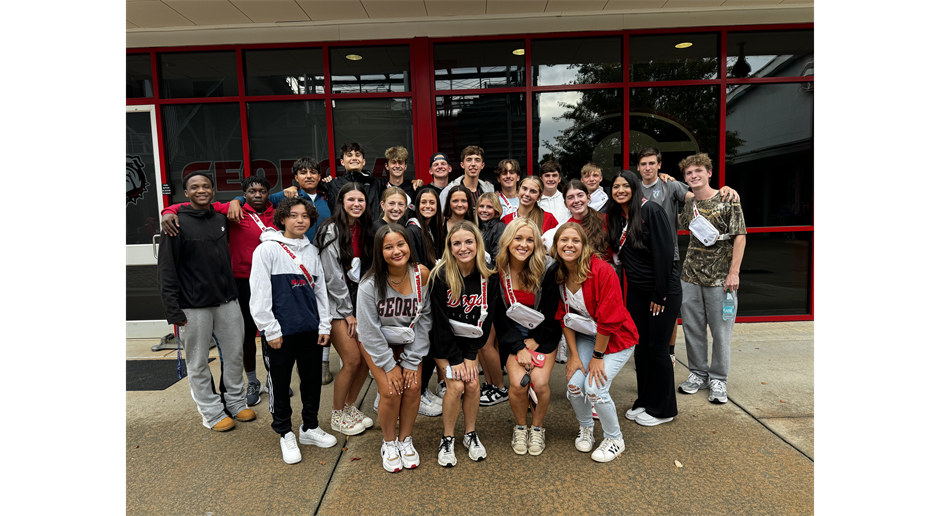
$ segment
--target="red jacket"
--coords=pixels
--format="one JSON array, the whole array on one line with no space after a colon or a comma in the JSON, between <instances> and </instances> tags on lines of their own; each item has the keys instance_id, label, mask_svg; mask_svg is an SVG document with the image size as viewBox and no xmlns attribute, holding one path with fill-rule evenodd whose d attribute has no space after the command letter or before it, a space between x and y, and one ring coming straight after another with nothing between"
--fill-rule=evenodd
<instances>
[{"instance_id":1,"label":"red jacket","mask_svg":"<svg viewBox=\"0 0 940 516\"><path fill-rule=\"evenodd\" d=\"M634 322L623 304L623 297L616 274L611 265L592 254L591 259L591 274L582 285L581 291L583 295L586 307L597 325L598 334L610 336L606 352L608 354L615 353L631 347L638 343L638 332ZM567 314L563 295L556 313L556 318L564 326L563 318ZM563 283L559 288L566 288ZM558 266L564 267L563 263Z\"/></svg>"},{"instance_id":2,"label":"red jacket","mask_svg":"<svg viewBox=\"0 0 940 516\"><path fill-rule=\"evenodd\" d=\"M229 222L229 244L233 274L236 279L250 279L252 256L255 249L260 243L261 229L249 215L258 213L247 203L241 207L245 217L238 223ZM264 212L258 215L263 224L267 227L276 228L273 221L275 207L269 201ZM212 205L215 210L224 215L228 213L229 204L216 201ZM162 211L161 216L170 213L177 214L181 205L189 205L189 203L182 203L167 207Z\"/></svg>"}]
</instances>

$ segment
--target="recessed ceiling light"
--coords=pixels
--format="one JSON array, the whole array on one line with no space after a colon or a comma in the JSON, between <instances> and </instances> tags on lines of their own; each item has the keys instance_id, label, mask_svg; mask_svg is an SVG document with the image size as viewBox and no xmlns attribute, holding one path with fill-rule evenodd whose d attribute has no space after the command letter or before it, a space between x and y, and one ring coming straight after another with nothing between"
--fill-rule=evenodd
<instances>
[{"instance_id":1,"label":"recessed ceiling light","mask_svg":"<svg viewBox=\"0 0 940 516\"><path fill-rule=\"evenodd\" d=\"M678 44L677 45L676 43L675 48L682 49L690 47L693 45L691 42L683 42Z\"/></svg>"},{"instance_id":2,"label":"recessed ceiling light","mask_svg":"<svg viewBox=\"0 0 940 516\"><path fill-rule=\"evenodd\" d=\"M520 48L512 51L512 54L519 56L526 54L524 48Z\"/></svg>"},{"instance_id":3,"label":"recessed ceiling light","mask_svg":"<svg viewBox=\"0 0 940 516\"><path fill-rule=\"evenodd\" d=\"M345 58L349 60L354 61L363 60L362 56L354 54L350 54L345 56Z\"/></svg>"}]
</instances>

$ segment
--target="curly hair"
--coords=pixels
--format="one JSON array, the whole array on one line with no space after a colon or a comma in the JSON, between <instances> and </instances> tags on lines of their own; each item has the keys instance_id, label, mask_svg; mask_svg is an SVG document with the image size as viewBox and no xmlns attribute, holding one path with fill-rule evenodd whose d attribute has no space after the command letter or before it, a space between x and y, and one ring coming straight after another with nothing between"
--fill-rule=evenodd
<instances>
[{"instance_id":1,"label":"curly hair","mask_svg":"<svg viewBox=\"0 0 940 516\"><path fill-rule=\"evenodd\" d=\"M314 205L308 201L299 197L292 198L285 198L277 207L274 214L274 223L279 230L284 231L286 227L283 221L289 217L292 207L299 205L304 205L310 220L311 227L316 224L319 215Z\"/></svg>"},{"instance_id":2,"label":"curly hair","mask_svg":"<svg viewBox=\"0 0 940 516\"><path fill-rule=\"evenodd\" d=\"M680 161L679 166L680 173L684 179L686 169L692 166L701 166L710 172L713 170L713 165L711 160L707 154L703 153L699 153L687 157Z\"/></svg>"}]
</instances>

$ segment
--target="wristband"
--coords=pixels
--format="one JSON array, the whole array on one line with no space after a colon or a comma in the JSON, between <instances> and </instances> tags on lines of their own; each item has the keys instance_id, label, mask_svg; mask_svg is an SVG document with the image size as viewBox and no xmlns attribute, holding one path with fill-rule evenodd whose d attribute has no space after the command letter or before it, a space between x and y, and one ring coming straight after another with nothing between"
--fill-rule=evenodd
<instances>
[{"instance_id":1,"label":"wristband","mask_svg":"<svg viewBox=\"0 0 940 516\"><path fill-rule=\"evenodd\" d=\"M604 352L598 351L595 350L593 353L593 358L598 359L604 359L605 355Z\"/></svg>"}]
</instances>

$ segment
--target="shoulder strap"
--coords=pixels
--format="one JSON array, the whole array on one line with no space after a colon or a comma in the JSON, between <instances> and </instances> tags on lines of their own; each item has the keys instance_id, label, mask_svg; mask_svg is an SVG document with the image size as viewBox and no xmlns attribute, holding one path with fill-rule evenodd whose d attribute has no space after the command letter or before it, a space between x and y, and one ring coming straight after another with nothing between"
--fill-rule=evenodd
<instances>
[{"instance_id":1,"label":"shoulder strap","mask_svg":"<svg viewBox=\"0 0 940 516\"><path fill-rule=\"evenodd\" d=\"M300 269L306 278L311 289L315 288L314 287L314 281L311 274L307 270L298 256L289 249L285 244L281 242L277 242L285 252L289 255L292 260Z\"/></svg>"}]
</instances>

